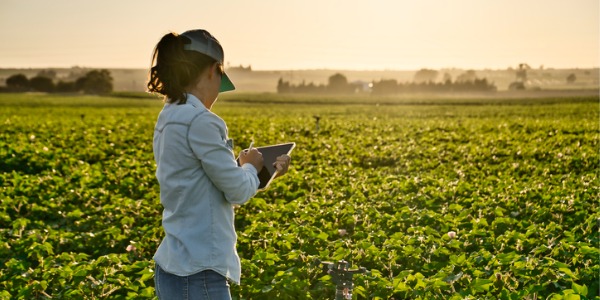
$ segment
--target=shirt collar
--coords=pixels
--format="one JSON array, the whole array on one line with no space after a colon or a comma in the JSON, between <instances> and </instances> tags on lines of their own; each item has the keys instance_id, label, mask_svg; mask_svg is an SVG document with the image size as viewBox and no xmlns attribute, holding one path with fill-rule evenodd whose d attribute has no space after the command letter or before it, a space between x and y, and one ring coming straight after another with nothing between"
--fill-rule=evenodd
<instances>
[{"instance_id":1,"label":"shirt collar","mask_svg":"<svg viewBox=\"0 0 600 300\"><path fill-rule=\"evenodd\" d=\"M186 104L189 104L196 108L206 108L202 102L195 96L193 94L187 93L185 94L186 98Z\"/></svg>"}]
</instances>

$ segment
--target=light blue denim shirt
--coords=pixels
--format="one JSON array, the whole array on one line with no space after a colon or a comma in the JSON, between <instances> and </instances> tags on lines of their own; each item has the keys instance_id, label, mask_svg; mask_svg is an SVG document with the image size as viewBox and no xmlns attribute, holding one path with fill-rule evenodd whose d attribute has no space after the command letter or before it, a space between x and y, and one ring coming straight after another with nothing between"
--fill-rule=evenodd
<instances>
[{"instance_id":1,"label":"light blue denim shirt","mask_svg":"<svg viewBox=\"0 0 600 300\"><path fill-rule=\"evenodd\" d=\"M234 226L234 204L243 204L256 194L259 183L256 169L248 163L238 167L232 148L232 142L228 138L228 132L224 121L205 107L196 96L187 93L187 103L182 105L174 104L166 104L160 113L154 130L153 147L154 155L157 166L156 176L160 186L160 201L163 206L162 223L166 235L154 256L155 261L167 272L181 276L191 275L208 269L216 271L239 285L241 269L240 262L235 246L237 238Z\"/></svg>"}]
</instances>

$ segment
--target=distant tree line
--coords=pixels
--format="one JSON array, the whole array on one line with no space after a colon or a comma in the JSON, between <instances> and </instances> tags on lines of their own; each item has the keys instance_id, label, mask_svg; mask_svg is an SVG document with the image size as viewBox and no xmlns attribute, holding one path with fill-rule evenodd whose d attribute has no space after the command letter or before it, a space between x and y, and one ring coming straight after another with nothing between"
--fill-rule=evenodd
<instances>
[{"instance_id":1,"label":"distant tree line","mask_svg":"<svg viewBox=\"0 0 600 300\"><path fill-rule=\"evenodd\" d=\"M459 80L454 81L448 80L444 82L434 82L430 81L417 83L417 82L400 83L393 79L389 80L381 80L373 83L371 92L376 95L406 93L438 93L461 92L495 92L498 88L493 84L488 82L484 77L483 79L478 79L461 81Z\"/></svg>"},{"instance_id":2,"label":"distant tree line","mask_svg":"<svg viewBox=\"0 0 600 300\"><path fill-rule=\"evenodd\" d=\"M113 92L113 78L108 70L104 69L101 70L92 70L77 78L72 81L68 81L58 80L55 84L56 78L56 73L51 70L42 70L36 76L29 78L23 74L16 74L11 76L6 79L6 87L1 90L7 92L27 92L32 91L36 92L59 93L65 93L82 92L86 94L104 95Z\"/></svg>"},{"instance_id":3,"label":"distant tree line","mask_svg":"<svg viewBox=\"0 0 600 300\"><path fill-rule=\"evenodd\" d=\"M311 82L307 84L303 81L302 83L295 85L280 78L278 82L277 89L277 93L304 93L327 94L325 93L334 94L346 94L355 92L357 85L348 83L347 79L344 75L337 73L328 78L328 84L326 85L321 84L317 85Z\"/></svg>"},{"instance_id":4,"label":"distant tree line","mask_svg":"<svg viewBox=\"0 0 600 300\"><path fill-rule=\"evenodd\" d=\"M349 83L345 76L339 73L330 76L327 85L316 85L312 82L308 84L304 82L295 85L280 78L277 85L277 93L291 93L348 94L366 91L376 95L407 93L437 93L460 92L495 92L497 87L484 78L478 78L473 70L466 71L465 73L461 74L453 81L449 74L444 74L443 82L437 82L438 71L426 69L417 71L412 82L399 83L396 79L383 79L379 81L373 81L365 88L364 83Z\"/></svg>"}]
</instances>

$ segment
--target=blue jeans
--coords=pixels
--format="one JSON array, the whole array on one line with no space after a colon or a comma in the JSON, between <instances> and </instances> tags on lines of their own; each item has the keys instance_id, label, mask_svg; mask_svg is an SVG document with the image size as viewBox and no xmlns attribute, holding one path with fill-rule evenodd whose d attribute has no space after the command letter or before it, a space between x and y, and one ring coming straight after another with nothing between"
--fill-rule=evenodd
<instances>
[{"instance_id":1,"label":"blue jeans","mask_svg":"<svg viewBox=\"0 0 600 300\"><path fill-rule=\"evenodd\" d=\"M226 278L215 271L207 270L188 276L178 276L165 271L156 263L154 278L156 295L162 300L227 300L231 300L229 284Z\"/></svg>"}]
</instances>

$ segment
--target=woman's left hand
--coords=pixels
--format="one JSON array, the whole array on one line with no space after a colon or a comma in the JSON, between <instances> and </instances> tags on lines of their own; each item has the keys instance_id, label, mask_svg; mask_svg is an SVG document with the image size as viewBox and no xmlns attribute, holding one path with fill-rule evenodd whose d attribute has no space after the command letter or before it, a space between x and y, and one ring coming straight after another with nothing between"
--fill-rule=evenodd
<instances>
[{"instance_id":1,"label":"woman's left hand","mask_svg":"<svg viewBox=\"0 0 600 300\"><path fill-rule=\"evenodd\" d=\"M279 156L273 164L277 171L277 173L276 177L278 177L287 173L291 160L291 156L283 154L285 155L283 155Z\"/></svg>"}]
</instances>

